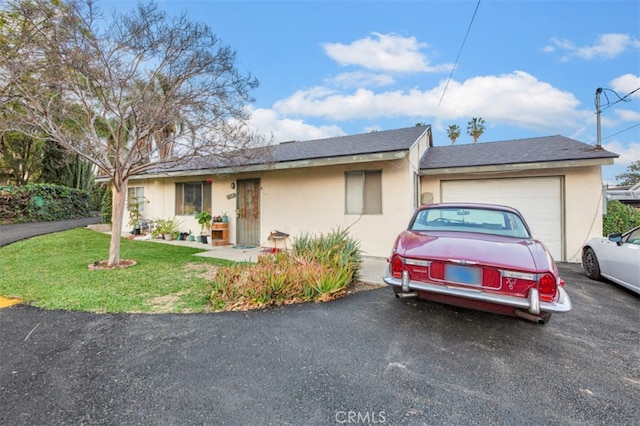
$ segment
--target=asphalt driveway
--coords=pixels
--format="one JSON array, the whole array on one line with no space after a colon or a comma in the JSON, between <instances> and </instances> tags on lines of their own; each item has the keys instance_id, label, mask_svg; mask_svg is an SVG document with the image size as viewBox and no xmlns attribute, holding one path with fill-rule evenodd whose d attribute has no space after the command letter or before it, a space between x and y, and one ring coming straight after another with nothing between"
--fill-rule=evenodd
<instances>
[{"instance_id":1,"label":"asphalt driveway","mask_svg":"<svg viewBox=\"0 0 640 426\"><path fill-rule=\"evenodd\" d=\"M413 300L396 300L388 288L365 291L331 303L294 305L264 311L186 315L103 315L43 310L19 305L0 310L0 425L80 424L140 424L169 425L186 424L291 425L358 424L632 425L640 419L640 302L636 295L613 285L591 282L581 273L579 265L562 263L560 267L575 308L568 314L555 316L543 327L522 320Z\"/></svg>"},{"instance_id":2,"label":"asphalt driveway","mask_svg":"<svg viewBox=\"0 0 640 426\"><path fill-rule=\"evenodd\" d=\"M96 224L101 222L101 217L97 216L90 216L92 217L78 218L58 221L40 222L24 223L5 225L0 225L0 247L18 241L40 235L52 233L79 227L84 227L90 224Z\"/></svg>"}]
</instances>

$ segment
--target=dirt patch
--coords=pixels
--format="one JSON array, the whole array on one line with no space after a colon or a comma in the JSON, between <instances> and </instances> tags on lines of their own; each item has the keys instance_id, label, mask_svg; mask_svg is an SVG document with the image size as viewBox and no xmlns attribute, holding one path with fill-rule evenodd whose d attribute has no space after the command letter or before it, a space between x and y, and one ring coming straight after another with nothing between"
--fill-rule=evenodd
<instances>
[{"instance_id":1,"label":"dirt patch","mask_svg":"<svg viewBox=\"0 0 640 426\"><path fill-rule=\"evenodd\" d=\"M157 314L160 313L168 313L173 312L176 304L180 299L180 293L174 294L165 295L156 297L151 300L152 312Z\"/></svg>"},{"instance_id":2,"label":"dirt patch","mask_svg":"<svg viewBox=\"0 0 640 426\"><path fill-rule=\"evenodd\" d=\"M194 271L199 274L204 278L208 280L213 280L218 269L218 266L216 265L205 263L197 263L193 262L191 263L187 263L184 267L184 271Z\"/></svg>"},{"instance_id":3,"label":"dirt patch","mask_svg":"<svg viewBox=\"0 0 640 426\"><path fill-rule=\"evenodd\" d=\"M124 269L135 265L138 263L134 260L130 260L122 259L116 265L110 266L108 265L108 261L97 261L93 263L88 265L88 270L103 270Z\"/></svg>"},{"instance_id":4,"label":"dirt patch","mask_svg":"<svg viewBox=\"0 0 640 426\"><path fill-rule=\"evenodd\" d=\"M366 291L375 289L385 286L381 284L369 283L367 283L359 281L356 281L351 284L347 290L347 294L352 294L357 293L362 291Z\"/></svg>"}]
</instances>

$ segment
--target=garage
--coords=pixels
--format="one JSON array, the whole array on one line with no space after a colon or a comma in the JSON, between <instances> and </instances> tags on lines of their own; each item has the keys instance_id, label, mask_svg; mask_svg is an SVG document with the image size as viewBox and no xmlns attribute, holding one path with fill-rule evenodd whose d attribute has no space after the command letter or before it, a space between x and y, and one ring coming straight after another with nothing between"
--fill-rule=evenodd
<instances>
[{"instance_id":1,"label":"garage","mask_svg":"<svg viewBox=\"0 0 640 426\"><path fill-rule=\"evenodd\" d=\"M562 240L563 231L562 222L562 180L560 176L548 177L495 179L457 180L441 180L441 197L443 202L478 202L507 205L518 209L524 216L535 238L541 240L548 248L555 260L559 261L564 260Z\"/></svg>"}]
</instances>

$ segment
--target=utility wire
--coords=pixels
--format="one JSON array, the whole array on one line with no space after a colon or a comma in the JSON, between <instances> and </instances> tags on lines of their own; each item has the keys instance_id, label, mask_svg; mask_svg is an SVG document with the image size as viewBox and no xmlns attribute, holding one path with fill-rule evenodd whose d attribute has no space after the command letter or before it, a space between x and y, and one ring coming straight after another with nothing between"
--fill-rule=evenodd
<instances>
[{"instance_id":1,"label":"utility wire","mask_svg":"<svg viewBox=\"0 0 640 426\"><path fill-rule=\"evenodd\" d=\"M631 95L639 90L640 90L640 87L639 87L622 97L619 96L618 93L611 89L602 89L602 92L605 96L607 100L607 104L602 108L601 107L601 111L612 107L616 104L620 102L630 102L631 100L627 98ZM607 95L606 91L614 93L618 99L617 101L613 102L610 101Z\"/></svg>"},{"instance_id":2,"label":"utility wire","mask_svg":"<svg viewBox=\"0 0 640 426\"><path fill-rule=\"evenodd\" d=\"M468 36L476 15L481 2L481 0L478 0L477 4L475 9L471 20L468 27L464 38L459 50L453 67L445 85L443 92L439 101L438 106L439 107L442 101L447 89L460 57L463 48Z\"/></svg>"},{"instance_id":3,"label":"utility wire","mask_svg":"<svg viewBox=\"0 0 640 426\"><path fill-rule=\"evenodd\" d=\"M640 126L640 123L636 123L636 124L620 131L613 134L607 136L602 139L607 139L617 135L623 133L636 127Z\"/></svg>"},{"instance_id":4,"label":"utility wire","mask_svg":"<svg viewBox=\"0 0 640 426\"><path fill-rule=\"evenodd\" d=\"M604 108L600 108L600 111L596 111L596 115L597 114L607 109L612 107L620 102L629 102L632 100L627 98L636 92L640 90L640 86L634 90L630 92L626 95L622 97L619 96L618 93L611 89L599 89L605 96L607 100L607 104ZM636 123L636 124L615 133L607 136L602 139L608 139L615 136L630 130L636 127L640 126L640 123ZM607 95L607 92L611 92L617 96L618 100L614 102L610 101ZM598 109L597 106L597 100L596 103L596 109Z\"/></svg>"}]
</instances>

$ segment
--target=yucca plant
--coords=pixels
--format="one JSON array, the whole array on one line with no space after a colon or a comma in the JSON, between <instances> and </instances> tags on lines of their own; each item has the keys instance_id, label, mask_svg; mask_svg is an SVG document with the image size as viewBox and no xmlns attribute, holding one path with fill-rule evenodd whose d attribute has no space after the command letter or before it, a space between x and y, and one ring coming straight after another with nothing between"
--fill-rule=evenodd
<instances>
[{"instance_id":1,"label":"yucca plant","mask_svg":"<svg viewBox=\"0 0 640 426\"><path fill-rule=\"evenodd\" d=\"M326 235L321 233L319 236L314 236L307 233L295 238L292 244L292 250L294 254L309 256L323 264L332 265L342 265L347 264L355 266L353 270L354 274L358 272L362 259L360 245L358 241L350 237L347 230L339 228Z\"/></svg>"},{"instance_id":2,"label":"yucca plant","mask_svg":"<svg viewBox=\"0 0 640 426\"><path fill-rule=\"evenodd\" d=\"M344 295L348 286L355 278L360 267L361 255L358 242L349 237L347 231L338 229L326 235L314 236L307 234L295 239L292 252L281 252L260 256L256 264L239 264L218 269L212 288L211 297L212 309L217 310L247 309L305 301L328 301Z\"/></svg>"}]
</instances>

